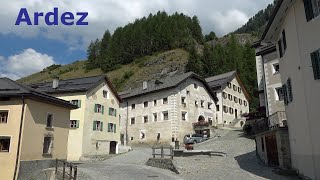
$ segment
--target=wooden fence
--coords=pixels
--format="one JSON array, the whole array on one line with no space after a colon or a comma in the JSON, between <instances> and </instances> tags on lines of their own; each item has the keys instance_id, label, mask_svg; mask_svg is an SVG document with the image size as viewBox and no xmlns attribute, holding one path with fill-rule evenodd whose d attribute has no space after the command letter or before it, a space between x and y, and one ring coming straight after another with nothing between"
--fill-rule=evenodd
<instances>
[{"instance_id":1,"label":"wooden fence","mask_svg":"<svg viewBox=\"0 0 320 180\"><path fill-rule=\"evenodd\" d=\"M171 146L161 146L159 147L152 147L152 154L153 158L156 158L156 156L160 156L162 159L166 157L164 156L170 156L171 159L173 159L173 147ZM169 150L170 153L168 154L165 153L165 150ZM160 150L160 153L156 152L156 150Z\"/></svg>"},{"instance_id":2,"label":"wooden fence","mask_svg":"<svg viewBox=\"0 0 320 180\"><path fill-rule=\"evenodd\" d=\"M60 167L59 164L60 162L62 165L62 180L68 180L66 179L72 180L76 180L77 178L77 166L72 163L67 162L63 160L60 160L56 159L55 170L56 178L58 175L58 168Z\"/></svg>"}]
</instances>

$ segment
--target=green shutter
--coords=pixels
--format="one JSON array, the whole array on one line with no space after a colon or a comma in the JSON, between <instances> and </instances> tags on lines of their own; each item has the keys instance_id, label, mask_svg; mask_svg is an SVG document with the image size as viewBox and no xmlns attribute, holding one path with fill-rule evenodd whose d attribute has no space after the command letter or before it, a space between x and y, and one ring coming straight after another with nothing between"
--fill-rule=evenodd
<instances>
[{"instance_id":1,"label":"green shutter","mask_svg":"<svg viewBox=\"0 0 320 180\"><path fill-rule=\"evenodd\" d=\"M81 100L78 100L78 107L81 108Z\"/></svg>"},{"instance_id":2,"label":"green shutter","mask_svg":"<svg viewBox=\"0 0 320 180\"><path fill-rule=\"evenodd\" d=\"M109 113L107 114L111 115L111 108L109 108Z\"/></svg>"},{"instance_id":3,"label":"green shutter","mask_svg":"<svg viewBox=\"0 0 320 180\"><path fill-rule=\"evenodd\" d=\"M312 1L313 0L303 0L304 2L305 13L307 22L314 18L313 8Z\"/></svg>"},{"instance_id":4,"label":"green shutter","mask_svg":"<svg viewBox=\"0 0 320 180\"><path fill-rule=\"evenodd\" d=\"M93 121L93 129L95 132L96 128L96 121Z\"/></svg>"},{"instance_id":5,"label":"green shutter","mask_svg":"<svg viewBox=\"0 0 320 180\"><path fill-rule=\"evenodd\" d=\"M109 122L108 125L108 132L111 132L111 126Z\"/></svg>"},{"instance_id":6,"label":"green shutter","mask_svg":"<svg viewBox=\"0 0 320 180\"><path fill-rule=\"evenodd\" d=\"M112 125L114 126L114 133L116 133L116 124Z\"/></svg>"},{"instance_id":7,"label":"green shutter","mask_svg":"<svg viewBox=\"0 0 320 180\"><path fill-rule=\"evenodd\" d=\"M94 108L94 112L97 113L97 104L95 104Z\"/></svg>"},{"instance_id":8,"label":"green shutter","mask_svg":"<svg viewBox=\"0 0 320 180\"><path fill-rule=\"evenodd\" d=\"M101 123L101 131L103 131L103 122L99 122Z\"/></svg>"},{"instance_id":9,"label":"green shutter","mask_svg":"<svg viewBox=\"0 0 320 180\"><path fill-rule=\"evenodd\" d=\"M116 118L117 116L117 111L118 110L114 109L115 115Z\"/></svg>"},{"instance_id":10,"label":"green shutter","mask_svg":"<svg viewBox=\"0 0 320 180\"><path fill-rule=\"evenodd\" d=\"M288 95L288 102L292 102L293 101L293 97L291 84L291 80L290 77L287 81L287 85Z\"/></svg>"},{"instance_id":11,"label":"green shutter","mask_svg":"<svg viewBox=\"0 0 320 180\"><path fill-rule=\"evenodd\" d=\"M104 114L104 106L103 105L101 106L102 110L102 114Z\"/></svg>"},{"instance_id":12,"label":"green shutter","mask_svg":"<svg viewBox=\"0 0 320 180\"><path fill-rule=\"evenodd\" d=\"M77 120L76 123L76 128L79 128L79 120Z\"/></svg>"},{"instance_id":13,"label":"green shutter","mask_svg":"<svg viewBox=\"0 0 320 180\"><path fill-rule=\"evenodd\" d=\"M319 51L319 50L312 53L311 53L312 69L313 67L314 79L316 80L320 79L320 62Z\"/></svg>"},{"instance_id":14,"label":"green shutter","mask_svg":"<svg viewBox=\"0 0 320 180\"><path fill-rule=\"evenodd\" d=\"M287 89L286 85L284 85L282 86L283 90L284 101L285 105L288 105L288 98Z\"/></svg>"}]
</instances>

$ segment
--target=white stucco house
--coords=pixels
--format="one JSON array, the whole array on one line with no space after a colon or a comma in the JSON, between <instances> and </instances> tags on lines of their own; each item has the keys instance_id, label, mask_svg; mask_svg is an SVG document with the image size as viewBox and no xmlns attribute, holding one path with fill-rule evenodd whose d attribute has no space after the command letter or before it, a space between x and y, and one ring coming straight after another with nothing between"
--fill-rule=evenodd
<instances>
[{"instance_id":1,"label":"white stucco house","mask_svg":"<svg viewBox=\"0 0 320 180\"><path fill-rule=\"evenodd\" d=\"M214 123L218 126L225 126L225 125L234 127L241 127L245 124L245 119L241 115L249 112L249 102L250 98L238 75L236 71L233 71L211 77L205 79L209 86L216 96L218 100L216 107L217 111L216 116L214 119Z\"/></svg>"},{"instance_id":2,"label":"white stucco house","mask_svg":"<svg viewBox=\"0 0 320 180\"><path fill-rule=\"evenodd\" d=\"M320 38L319 34L320 30L320 0L279 0L263 35L261 40L263 44L268 44L272 43L277 45L283 90L285 107L289 131L289 135L291 152L292 168L296 169L301 174L313 179L320 179L320 140L319 142L320 133L319 129L320 123L319 119L320 85Z\"/></svg>"},{"instance_id":3,"label":"white stucco house","mask_svg":"<svg viewBox=\"0 0 320 180\"><path fill-rule=\"evenodd\" d=\"M204 134L210 137L210 131L212 127L214 119L216 116L216 100L215 96L203 78L196 74L191 72L166 78L145 82L137 88L125 92L119 93L124 102L121 105L121 132L126 138L128 145L140 143L153 144L157 143L166 144L170 144L177 140L182 142L185 135L195 133ZM203 122L203 126L198 126L196 123L200 121Z\"/></svg>"}]
</instances>

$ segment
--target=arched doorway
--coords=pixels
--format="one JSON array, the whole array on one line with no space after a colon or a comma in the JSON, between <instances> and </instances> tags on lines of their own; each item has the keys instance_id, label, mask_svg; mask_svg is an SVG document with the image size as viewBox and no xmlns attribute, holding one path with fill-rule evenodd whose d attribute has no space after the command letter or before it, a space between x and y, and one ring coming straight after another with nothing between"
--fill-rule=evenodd
<instances>
[{"instance_id":1,"label":"arched doorway","mask_svg":"<svg viewBox=\"0 0 320 180\"><path fill-rule=\"evenodd\" d=\"M110 144L110 149L109 154L116 154L116 152L117 142L115 141L111 141Z\"/></svg>"},{"instance_id":2,"label":"arched doorway","mask_svg":"<svg viewBox=\"0 0 320 180\"><path fill-rule=\"evenodd\" d=\"M201 114L198 119L199 123L201 121L205 121L205 119Z\"/></svg>"}]
</instances>

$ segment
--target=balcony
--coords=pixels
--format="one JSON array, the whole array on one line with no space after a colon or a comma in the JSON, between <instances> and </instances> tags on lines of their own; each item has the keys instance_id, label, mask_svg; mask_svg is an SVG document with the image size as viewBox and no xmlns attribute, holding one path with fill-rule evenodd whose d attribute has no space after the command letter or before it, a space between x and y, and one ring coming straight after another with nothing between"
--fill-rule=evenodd
<instances>
[{"instance_id":1,"label":"balcony","mask_svg":"<svg viewBox=\"0 0 320 180\"><path fill-rule=\"evenodd\" d=\"M283 111L279 111L273 114L268 117L268 125L270 129L272 129L280 127L285 127L287 126L287 122L286 113Z\"/></svg>"},{"instance_id":2,"label":"balcony","mask_svg":"<svg viewBox=\"0 0 320 180\"><path fill-rule=\"evenodd\" d=\"M194 128L199 127L208 127L210 124L210 122L206 121L198 121L200 122L193 123L193 126Z\"/></svg>"}]
</instances>

